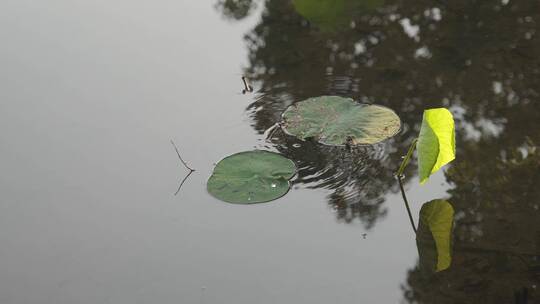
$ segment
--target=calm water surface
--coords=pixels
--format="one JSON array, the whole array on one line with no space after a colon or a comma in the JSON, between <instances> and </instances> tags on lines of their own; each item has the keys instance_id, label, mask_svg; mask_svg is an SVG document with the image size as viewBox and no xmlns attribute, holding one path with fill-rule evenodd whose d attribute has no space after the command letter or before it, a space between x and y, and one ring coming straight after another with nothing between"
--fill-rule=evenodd
<instances>
[{"instance_id":1,"label":"calm water surface","mask_svg":"<svg viewBox=\"0 0 540 304\"><path fill-rule=\"evenodd\" d=\"M540 4L537 0L507 1L367 1L236 1L2 0L0 7L0 304L125 303L513 303L526 292L530 304L540 302L540 132ZM455 210L453 264L448 270L427 276L419 270L418 252L393 173L419 129L424 108L449 107L456 117L457 159L420 187L414 162L406 174L406 188L416 222L421 204L435 198L448 198ZM299 141L279 133L266 143L264 133L290 104L317 95L340 95L393 108L403 120L403 132L381 144L352 151ZM214 199L206 191L206 183L215 163L228 154L254 149L277 151L295 161L300 169L290 193L277 201L251 206L230 205ZM173 195L187 170L181 166L169 140L176 140L184 159L195 169L177 196ZM256 91L242 94L241 75L247 75Z\"/></svg>"}]
</instances>

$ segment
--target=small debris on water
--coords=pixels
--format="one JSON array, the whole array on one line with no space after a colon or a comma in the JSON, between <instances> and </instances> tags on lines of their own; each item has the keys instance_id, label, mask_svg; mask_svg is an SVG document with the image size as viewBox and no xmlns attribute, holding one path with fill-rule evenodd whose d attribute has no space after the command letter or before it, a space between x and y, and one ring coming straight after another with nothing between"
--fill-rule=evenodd
<instances>
[{"instance_id":1,"label":"small debris on water","mask_svg":"<svg viewBox=\"0 0 540 304\"><path fill-rule=\"evenodd\" d=\"M242 94L246 94L248 92L253 92L253 88L248 82L246 77L244 76L242 76L242 80L244 85L244 89L242 90Z\"/></svg>"}]
</instances>

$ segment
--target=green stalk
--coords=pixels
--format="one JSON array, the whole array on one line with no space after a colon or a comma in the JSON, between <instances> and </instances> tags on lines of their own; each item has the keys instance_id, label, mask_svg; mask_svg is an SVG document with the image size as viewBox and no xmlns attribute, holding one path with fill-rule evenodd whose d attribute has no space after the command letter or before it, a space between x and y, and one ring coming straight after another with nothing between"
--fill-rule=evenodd
<instances>
[{"instance_id":1,"label":"green stalk","mask_svg":"<svg viewBox=\"0 0 540 304\"><path fill-rule=\"evenodd\" d=\"M402 181L402 177L398 175L397 177L398 179L399 184L403 199L405 203L406 208L413 230L415 233L416 235L416 227L411 213L410 209L404 189Z\"/></svg>"},{"instance_id":2,"label":"green stalk","mask_svg":"<svg viewBox=\"0 0 540 304\"><path fill-rule=\"evenodd\" d=\"M411 144L406 155L401 164L396 174L398 176L403 176L403 173L411 158L414 151L415 150L418 139L416 137Z\"/></svg>"},{"instance_id":3,"label":"green stalk","mask_svg":"<svg viewBox=\"0 0 540 304\"><path fill-rule=\"evenodd\" d=\"M413 219L405 192L402 180L403 176L403 173L411 158L414 151L415 150L418 139L415 138L411 144L406 155L403 160L396 174L401 192L406 208L412 227L414 232L416 233L416 226Z\"/></svg>"}]
</instances>

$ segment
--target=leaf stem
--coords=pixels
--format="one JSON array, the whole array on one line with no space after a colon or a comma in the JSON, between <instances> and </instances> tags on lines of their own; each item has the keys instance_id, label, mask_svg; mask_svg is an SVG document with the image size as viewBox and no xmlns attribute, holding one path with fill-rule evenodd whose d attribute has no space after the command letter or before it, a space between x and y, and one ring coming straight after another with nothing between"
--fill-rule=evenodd
<instances>
[{"instance_id":1,"label":"leaf stem","mask_svg":"<svg viewBox=\"0 0 540 304\"><path fill-rule=\"evenodd\" d=\"M404 201L409 218L414 232L416 235L416 228L408 202L403 185L401 177L403 176L397 175L398 180L402 196L402 197Z\"/></svg>"},{"instance_id":2,"label":"leaf stem","mask_svg":"<svg viewBox=\"0 0 540 304\"><path fill-rule=\"evenodd\" d=\"M405 157L404 158L396 174L398 176L403 176L403 173L411 158L417 143L418 139L416 137L412 142Z\"/></svg>"},{"instance_id":3,"label":"leaf stem","mask_svg":"<svg viewBox=\"0 0 540 304\"><path fill-rule=\"evenodd\" d=\"M412 142L408 150L406 155L403 160L396 174L401 192L410 221L414 232L416 235L416 225L415 225L409 205L404 188L402 180L403 176L403 173L411 158L416 147L416 145L418 140L416 137Z\"/></svg>"}]
</instances>

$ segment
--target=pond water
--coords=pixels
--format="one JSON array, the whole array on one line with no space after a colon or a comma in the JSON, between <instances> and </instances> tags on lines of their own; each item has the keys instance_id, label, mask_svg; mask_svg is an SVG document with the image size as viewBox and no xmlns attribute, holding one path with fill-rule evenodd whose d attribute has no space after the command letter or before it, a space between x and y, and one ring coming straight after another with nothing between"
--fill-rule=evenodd
<instances>
[{"instance_id":1,"label":"pond water","mask_svg":"<svg viewBox=\"0 0 540 304\"><path fill-rule=\"evenodd\" d=\"M53 0L49 1L2 0L0 8L0 303L208 303L528 303L540 303L540 99L540 4L537 0L467 1L341 1L229 0L201 1ZM406 170L405 186L416 223L423 202L446 197L455 209L451 268L428 276L419 271L418 248L393 174L420 127L424 108L448 107L456 119L456 159L420 187L415 160ZM391 108L402 118L402 132L381 144L350 150L303 142L278 132L267 142L264 133L291 103L318 95L338 95ZM299 169L291 191L279 200L257 205L235 205L218 201L206 192L206 182L217 162L229 154L252 149L275 150L294 161ZM194 170L175 197L174 192L188 171L181 164L169 140L176 142L183 157ZM242 74L248 77L255 92L243 94Z\"/></svg>"}]
</instances>

